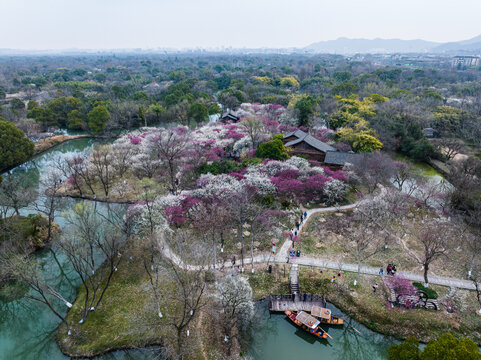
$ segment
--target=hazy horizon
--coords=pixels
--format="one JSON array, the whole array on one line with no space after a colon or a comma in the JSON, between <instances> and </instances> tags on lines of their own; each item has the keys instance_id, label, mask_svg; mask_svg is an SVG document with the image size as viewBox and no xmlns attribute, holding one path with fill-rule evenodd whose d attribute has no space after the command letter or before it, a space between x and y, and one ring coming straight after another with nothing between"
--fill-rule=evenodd
<instances>
[{"instance_id":1,"label":"hazy horizon","mask_svg":"<svg viewBox=\"0 0 481 360\"><path fill-rule=\"evenodd\" d=\"M333 40L340 37L372 39L376 38L409 40L418 39L439 42L444 42L465 40L481 34L477 18L481 10L481 2L477 0L461 0L457 2L442 0L428 0L422 1L404 0L400 6L397 0L370 0L366 3L355 0L346 0L341 3L333 3L323 0L299 0L295 2L284 0L246 0L242 3L230 0L179 0L172 2L149 0L87 0L74 2L62 0L0 0L0 11L3 15L0 32L7 35L0 37L0 48L23 50L61 50L76 49L81 50L140 49L171 48L175 49L262 48L301 48L318 41Z\"/></svg>"}]
</instances>

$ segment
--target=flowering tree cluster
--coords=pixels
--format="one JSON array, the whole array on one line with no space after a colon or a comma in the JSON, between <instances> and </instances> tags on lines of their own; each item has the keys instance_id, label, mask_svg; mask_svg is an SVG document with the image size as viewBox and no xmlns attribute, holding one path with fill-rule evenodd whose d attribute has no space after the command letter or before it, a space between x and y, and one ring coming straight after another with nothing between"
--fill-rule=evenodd
<instances>
[{"instance_id":1,"label":"flowering tree cluster","mask_svg":"<svg viewBox=\"0 0 481 360\"><path fill-rule=\"evenodd\" d=\"M394 291L396 295L410 296L415 294L416 292L416 288L412 285L411 281L410 281L401 275L398 274L397 276L393 277L385 277L384 281L388 287Z\"/></svg>"}]
</instances>

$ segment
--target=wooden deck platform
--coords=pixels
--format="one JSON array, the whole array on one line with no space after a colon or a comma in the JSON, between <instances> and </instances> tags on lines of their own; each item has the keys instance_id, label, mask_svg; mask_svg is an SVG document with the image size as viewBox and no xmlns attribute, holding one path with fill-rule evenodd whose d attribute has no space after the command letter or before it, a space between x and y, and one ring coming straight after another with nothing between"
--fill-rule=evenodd
<instances>
[{"instance_id":1,"label":"wooden deck platform","mask_svg":"<svg viewBox=\"0 0 481 360\"><path fill-rule=\"evenodd\" d=\"M297 295L296 293L294 301L292 295L271 295L269 298L269 311L274 312L283 312L287 310L296 311L306 311L310 312L313 306L327 307L324 299L316 295L306 294L306 301L303 301L303 295Z\"/></svg>"}]
</instances>

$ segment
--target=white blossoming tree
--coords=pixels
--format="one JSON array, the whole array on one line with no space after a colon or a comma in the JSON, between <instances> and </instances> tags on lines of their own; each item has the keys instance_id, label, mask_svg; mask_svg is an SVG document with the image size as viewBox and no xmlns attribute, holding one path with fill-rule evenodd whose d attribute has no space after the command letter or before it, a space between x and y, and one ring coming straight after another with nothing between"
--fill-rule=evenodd
<instances>
[{"instance_id":1,"label":"white blossoming tree","mask_svg":"<svg viewBox=\"0 0 481 360\"><path fill-rule=\"evenodd\" d=\"M247 329L254 316L254 304L252 296L252 289L247 279L243 276L226 276L216 284L217 291L215 297L219 302L223 309L221 322L224 327L224 332L230 339L230 344L239 340L242 331Z\"/></svg>"}]
</instances>

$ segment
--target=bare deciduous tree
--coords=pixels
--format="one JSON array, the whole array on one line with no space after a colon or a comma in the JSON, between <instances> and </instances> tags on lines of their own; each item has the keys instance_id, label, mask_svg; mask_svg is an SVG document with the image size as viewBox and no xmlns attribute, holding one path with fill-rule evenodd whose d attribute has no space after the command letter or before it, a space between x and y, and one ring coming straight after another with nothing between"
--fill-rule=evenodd
<instances>
[{"instance_id":1,"label":"bare deciduous tree","mask_svg":"<svg viewBox=\"0 0 481 360\"><path fill-rule=\"evenodd\" d=\"M166 344L177 358L183 359L186 351L185 340L190 334L189 326L199 311L206 306L206 295L207 285L205 276L208 266L210 254L203 246L194 244L190 241L191 237L187 231L179 230L172 234L170 242L166 233L158 233L155 241L156 245L153 265L147 272L149 276L155 299L160 303L161 299L166 303L174 305L174 310L163 315L163 324L173 327L176 335L176 344ZM160 304L157 308L160 316ZM161 322L155 324L162 327Z\"/></svg>"},{"instance_id":2,"label":"bare deciduous tree","mask_svg":"<svg viewBox=\"0 0 481 360\"><path fill-rule=\"evenodd\" d=\"M3 207L12 209L18 217L20 214L20 209L24 208L30 205L35 198L33 189L26 174L22 173L15 173L13 174L9 174L3 177L3 180L0 184L0 203Z\"/></svg>"},{"instance_id":3,"label":"bare deciduous tree","mask_svg":"<svg viewBox=\"0 0 481 360\"><path fill-rule=\"evenodd\" d=\"M25 294L26 299L27 298L46 305L52 313L62 321L66 326L68 334L70 335L70 327L64 316L62 315L63 311L59 309L55 299L59 300L69 308L73 306L62 295L45 281L44 277L40 270L41 266L36 259L31 257L12 253L2 254L0 258L1 277L5 279L15 280L27 284L31 291Z\"/></svg>"},{"instance_id":4,"label":"bare deciduous tree","mask_svg":"<svg viewBox=\"0 0 481 360\"><path fill-rule=\"evenodd\" d=\"M107 223L104 216L100 215L98 211L91 205L79 203L75 207L72 213L68 215L67 220L70 226L68 235L58 245L66 255L74 270L78 274L85 292L85 299L83 307L83 315L80 323L85 322L90 313L98 308L114 274L117 270L122 258L120 252L127 236L116 228Z\"/></svg>"},{"instance_id":5,"label":"bare deciduous tree","mask_svg":"<svg viewBox=\"0 0 481 360\"><path fill-rule=\"evenodd\" d=\"M452 244L453 235L450 230L450 226L444 222L424 219L418 224L414 234L415 237L422 247L422 256L417 260L423 267L425 286L427 287L429 283L428 278L428 272L431 264L439 258L442 257L447 257L448 250Z\"/></svg>"},{"instance_id":6,"label":"bare deciduous tree","mask_svg":"<svg viewBox=\"0 0 481 360\"><path fill-rule=\"evenodd\" d=\"M248 116L242 120L240 124L245 128L251 141L251 148L253 149L257 147L259 141L264 129L264 124L263 126L262 120L255 116Z\"/></svg>"},{"instance_id":7,"label":"bare deciduous tree","mask_svg":"<svg viewBox=\"0 0 481 360\"><path fill-rule=\"evenodd\" d=\"M65 202L64 198L59 197L59 192L62 181L62 173L53 167L40 181L40 185L43 189L43 194L40 195L34 205L35 210L44 215L48 221L48 227L47 242L50 241L52 234L52 230L56 214Z\"/></svg>"},{"instance_id":8,"label":"bare deciduous tree","mask_svg":"<svg viewBox=\"0 0 481 360\"><path fill-rule=\"evenodd\" d=\"M115 176L114 161L113 163L112 151L111 147L107 145L99 147L94 151L89 159L89 162L92 168L93 173L96 179L98 179L102 185L106 198L108 198L110 189Z\"/></svg>"},{"instance_id":9,"label":"bare deciduous tree","mask_svg":"<svg viewBox=\"0 0 481 360\"><path fill-rule=\"evenodd\" d=\"M361 267L362 263L383 249L384 242L377 232L377 227L366 214L359 211L355 211L354 216L346 218L346 226L343 233L355 246L355 253L357 261L357 274L360 275ZM349 249L351 244L346 244Z\"/></svg>"},{"instance_id":10,"label":"bare deciduous tree","mask_svg":"<svg viewBox=\"0 0 481 360\"><path fill-rule=\"evenodd\" d=\"M454 159L454 157L463 151L464 145L462 141L458 139L454 138L447 137L443 137L438 139L434 142L436 150L445 156L448 161Z\"/></svg>"}]
</instances>

